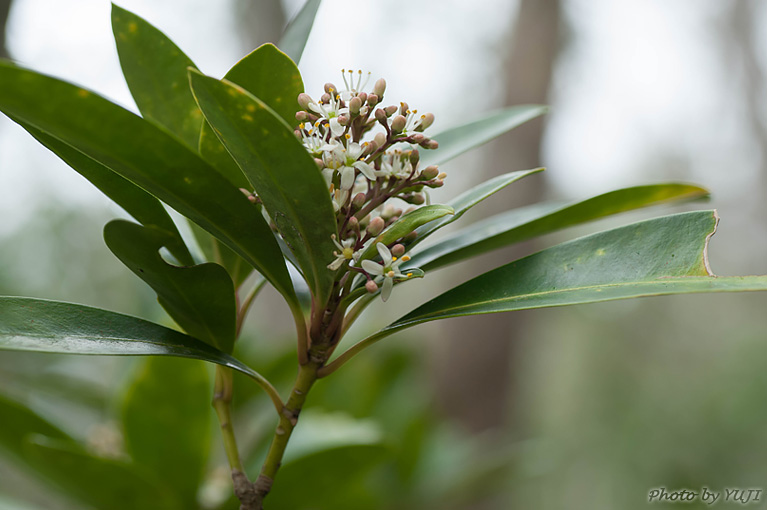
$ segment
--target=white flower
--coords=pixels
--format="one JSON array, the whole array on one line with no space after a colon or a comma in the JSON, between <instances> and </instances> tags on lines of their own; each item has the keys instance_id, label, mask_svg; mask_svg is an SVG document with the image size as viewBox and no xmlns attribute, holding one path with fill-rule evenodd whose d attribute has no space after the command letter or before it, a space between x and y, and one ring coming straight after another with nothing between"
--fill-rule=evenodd
<instances>
[{"instance_id":1,"label":"white flower","mask_svg":"<svg viewBox=\"0 0 767 510\"><path fill-rule=\"evenodd\" d=\"M361 70L357 71L358 76L356 84L354 82L354 72L350 69L348 70L342 69L342 75L346 90L340 92L344 100L348 100L352 97L358 95L365 87L369 81L371 76L369 71L365 76ZM349 77L347 78L346 74L348 71ZM363 82L363 75L365 77Z\"/></svg>"},{"instance_id":2,"label":"white flower","mask_svg":"<svg viewBox=\"0 0 767 510\"><path fill-rule=\"evenodd\" d=\"M323 153L323 161L326 168L338 171L340 178L340 188L343 190L351 190L356 180L356 169L366 177L371 180L375 180L376 174L374 170L369 164L365 162L362 156L366 147L355 142L351 142L347 140L347 145L345 148L339 144L330 151Z\"/></svg>"},{"instance_id":3,"label":"white flower","mask_svg":"<svg viewBox=\"0 0 767 510\"><path fill-rule=\"evenodd\" d=\"M361 266L367 273L375 277L377 284L383 279L383 284L381 290L381 297L384 302L388 300L392 290L395 278L406 278L409 276L401 273L399 267L402 262L406 262L411 259L405 255L400 258L393 257L388 247L384 244L379 242L376 247L382 260L383 264L379 264L370 260L366 260L362 261Z\"/></svg>"},{"instance_id":4,"label":"white flower","mask_svg":"<svg viewBox=\"0 0 767 510\"><path fill-rule=\"evenodd\" d=\"M299 130L301 134L304 147L315 157L322 157L325 152L332 151L338 143L332 137L328 143L326 140L326 132L323 134L322 121L318 120L312 127L304 123L299 124Z\"/></svg>"},{"instance_id":5,"label":"white flower","mask_svg":"<svg viewBox=\"0 0 767 510\"><path fill-rule=\"evenodd\" d=\"M389 176L397 178L408 178L413 172L413 167L408 156L397 150L392 153L387 153L383 159L382 157L381 170L377 172L377 176Z\"/></svg>"},{"instance_id":6,"label":"white flower","mask_svg":"<svg viewBox=\"0 0 767 510\"><path fill-rule=\"evenodd\" d=\"M342 241L342 243L339 243L336 238L335 233L331 236L332 238L333 242L339 250L334 252L336 259L326 267L334 271L340 268L344 262L354 259L355 261L359 256L360 252L355 252L353 248L356 240L352 237Z\"/></svg>"},{"instance_id":7,"label":"white flower","mask_svg":"<svg viewBox=\"0 0 767 510\"><path fill-rule=\"evenodd\" d=\"M333 136L337 137L342 135L345 129L338 121L338 117L343 114L348 114L349 110L348 107L341 107L341 95L336 93L331 87L329 94L330 98L328 104L324 104L313 101L309 102L307 108L322 118L328 121L330 130Z\"/></svg>"}]
</instances>

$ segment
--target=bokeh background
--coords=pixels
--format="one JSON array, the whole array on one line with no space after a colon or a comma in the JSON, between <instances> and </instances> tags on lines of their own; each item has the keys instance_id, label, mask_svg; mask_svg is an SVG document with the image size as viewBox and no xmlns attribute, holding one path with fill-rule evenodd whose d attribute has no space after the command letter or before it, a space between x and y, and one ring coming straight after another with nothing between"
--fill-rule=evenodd
<instances>
[{"instance_id":1,"label":"bokeh background","mask_svg":"<svg viewBox=\"0 0 767 510\"><path fill-rule=\"evenodd\" d=\"M305 447L332 436L356 438L370 450L315 457L307 469L328 473L318 488L330 508L590 509L645 508L650 488L767 488L767 295L752 294L667 297L453 320L404 332L369 350L319 388L300 443ZM767 273L767 4L754 0L477 0L403 1L324 0L300 65L308 93L318 94L326 80L340 82L341 68L359 68L388 79L387 101L402 101L438 117L433 132L467 121L493 108L520 103L550 103L552 113L444 166L449 178L435 199L452 197L471 184L510 170L547 166L546 174L529 177L465 216L463 224L502 210L546 199L580 199L625 186L675 180L698 183L712 190L711 202L674 209L716 208L722 219L709 251L713 271L722 275ZM78 302L168 322L152 293L111 255L100 238L103 223L125 214L5 117L0 118L0 293ZM0 51L22 65L84 85L136 111L120 72L109 23L109 1L1 0ZM97 449L119 449L118 402L142 361L2 353L0 357L0 391L58 422ZM124 1L119 3L162 29L208 74L220 76L248 51L277 37L302 0ZM560 233L429 276L352 331L357 338L431 296L491 267L575 236L668 211L656 208ZM292 376L290 321L272 293L265 292L251 317L238 354L286 388ZM76 508L7 459L0 462L0 509ZM243 384L238 399L238 426L254 458L272 427L265 400ZM227 488L220 447L214 440L209 477L200 498L209 509L222 504ZM286 494L283 508L326 508L293 501Z\"/></svg>"}]
</instances>

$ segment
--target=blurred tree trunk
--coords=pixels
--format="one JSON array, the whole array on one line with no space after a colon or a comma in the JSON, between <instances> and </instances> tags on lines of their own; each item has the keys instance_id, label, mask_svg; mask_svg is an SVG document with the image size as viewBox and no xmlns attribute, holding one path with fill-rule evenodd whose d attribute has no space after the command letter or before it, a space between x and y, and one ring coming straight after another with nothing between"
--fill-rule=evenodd
<instances>
[{"instance_id":1,"label":"blurred tree trunk","mask_svg":"<svg viewBox=\"0 0 767 510\"><path fill-rule=\"evenodd\" d=\"M238 28L247 52L267 42L277 42L287 22L283 6L281 0L240 0L236 3Z\"/></svg>"},{"instance_id":2,"label":"blurred tree trunk","mask_svg":"<svg viewBox=\"0 0 767 510\"><path fill-rule=\"evenodd\" d=\"M6 28L12 0L0 0L0 58L11 58L7 48Z\"/></svg>"},{"instance_id":3,"label":"blurred tree trunk","mask_svg":"<svg viewBox=\"0 0 767 510\"><path fill-rule=\"evenodd\" d=\"M444 336L438 348L445 351L444 363L437 367L439 393L444 409L474 432L501 427L509 416L510 388L511 384L510 367L516 339L524 333L526 318L525 312L511 314L501 314L466 317L446 324L443 328ZM515 24L506 37L505 47L510 47L503 69L504 91L503 106L528 103L546 103L553 70L559 48L560 0L521 0ZM484 180L503 173L541 166L541 144L545 119L536 119L505 135L493 144L485 173L479 180ZM492 214L540 200L544 194L545 181L542 174L526 178L500 193L505 201ZM511 261L529 252L529 245L523 254L520 248L507 250L484 259L483 267L496 267Z\"/></svg>"}]
</instances>

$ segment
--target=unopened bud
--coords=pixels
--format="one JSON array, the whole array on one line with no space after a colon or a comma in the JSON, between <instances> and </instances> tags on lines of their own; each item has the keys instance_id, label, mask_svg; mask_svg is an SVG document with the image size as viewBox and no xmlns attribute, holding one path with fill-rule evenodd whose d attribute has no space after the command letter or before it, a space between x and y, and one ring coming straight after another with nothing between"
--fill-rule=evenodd
<instances>
[{"instance_id":1,"label":"unopened bud","mask_svg":"<svg viewBox=\"0 0 767 510\"><path fill-rule=\"evenodd\" d=\"M358 97L353 97L349 102L349 111L354 115L358 115L361 107L362 105L362 100Z\"/></svg>"},{"instance_id":2,"label":"unopened bud","mask_svg":"<svg viewBox=\"0 0 767 510\"><path fill-rule=\"evenodd\" d=\"M439 173L439 168L435 165L430 165L425 168L421 173L421 179L428 180L435 178Z\"/></svg>"},{"instance_id":3,"label":"unopened bud","mask_svg":"<svg viewBox=\"0 0 767 510\"><path fill-rule=\"evenodd\" d=\"M397 115L392 121L391 128L394 133L398 133L402 132L405 127L406 123L406 118L402 115Z\"/></svg>"},{"instance_id":4,"label":"unopened bud","mask_svg":"<svg viewBox=\"0 0 767 510\"><path fill-rule=\"evenodd\" d=\"M373 141L367 142L363 144L364 150L362 155L367 156L375 152L378 148L378 146L374 139Z\"/></svg>"},{"instance_id":5,"label":"unopened bud","mask_svg":"<svg viewBox=\"0 0 767 510\"><path fill-rule=\"evenodd\" d=\"M386 89L386 82L383 78L379 78L374 85L373 92L373 93L381 98L384 94Z\"/></svg>"},{"instance_id":6,"label":"unopened bud","mask_svg":"<svg viewBox=\"0 0 767 510\"><path fill-rule=\"evenodd\" d=\"M378 291L378 285L372 280L368 280L365 285L366 290L370 293L374 293Z\"/></svg>"},{"instance_id":7,"label":"unopened bud","mask_svg":"<svg viewBox=\"0 0 767 510\"><path fill-rule=\"evenodd\" d=\"M420 157L419 151L417 149L413 149L410 153L409 160L410 158L410 162L414 167L418 164Z\"/></svg>"},{"instance_id":8,"label":"unopened bud","mask_svg":"<svg viewBox=\"0 0 767 510\"><path fill-rule=\"evenodd\" d=\"M349 116L345 115L341 115L337 118L339 123L342 126L346 126L348 125L350 120Z\"/></svg>"},{"instance_id":9,"label":"unopened bud","mask_svg":"<svg viewBox=\"0 0 767 510\"><path fill-rule=\"evenodd\" d=\"M375 135L374 139L374 143L376 143L377 144L379 148L384 146L386 143L387 138L385 134L383 132L379 132Z\"/></svg>"},{"instance_id":10,"label":"unopened bud","mask_svg":"<svg viewBox=\"0 0 767 510\"><path fill-rule=\"evenodd\" d=\"M435 140L431 139L428 139L421 143L420 146L427 149L432 149L430 150L436 149L439 147L439 143Z\"/></svg>"},{"instance_id":11,"label":"unopened bud","mask_svg":"<svg viewBox=\"0 0 767 510\"><path fill-rule=\"evenodd\" d=\"M403 241L407 243L412 243L416 239L418 235L416 231L413 231L407 235L403 238Z\"/></svg>"},{"instance_id":12,"label":"unopened bud","mask_svg":"<svg viewBox=\"0 0 767 510\"><path fill-rule=\"evenodd\" d=\"M297 100L299 105L302 109L306 110L311 102L313 102L312 98L307 94L305 93L300 93L298 96Z\"/></svg>"},{"instance_id":13,"label":"unopened bud","mask_svg":"<svg viewBox=\"0 0 767 510\"><path fill-rule=\"evenodd\" d=\"M352 204L353 208L358 209L360 209L365 202L366 198L366 194L361 192L355 195L352 200ZM356 220L357 219L354 217L351 218Z\"/></svg>"},{"instance_id":14,"label":"unopened bud","mask_svg":"<svg viewBox=\"0 0 767 510\"><path fill-rule=\"evenodd\" d=\"M356 231L357 230L359 226L359 222L356 217L352 216L353 217L350 217L347 224L348 228L349 228Z\"/></svg>"},{"instance_id":15,"label":"unopened bud","mask_svg":"<svg viewBox=\"0 0 767 510\"><path fill-rule=\"evenodd\" d=\"M405 246L401 244L395 244L391 249L391 254L396 257L401 257L405 252Z\"/></svg>"},{"instance_id":16,"label":"unopened bud","mask_svg":"<svg viewBox=\"0 0 767 510\"><path fill-rule=\"evenodd\" d=\"M309 114L305 111L298 111L295 115L296 120L299 122L305 122L308 118Z\"/></svg>"},{"instance_id":17,"label":"unopened bud","mask_svg":"<svg viewBox=\"0 0 767 510\"><path fill-rule=\"evenodd\" d=\"M371 94L367 96L367 102L369 106L374 107L379 101L379 96L375 94Z\"/></svg>"},{"instance_id":18,"label":"unopened bud","mask_svg":"<svg viewBox=\"0 0 767 510\"><path fill-rule=\"evenodd\" d=\"M364 92L361 92L357 94L357 97L359 97L361 102L363 103L367 100L368 94Z\"/></svg>"},{"instance_id":19,"label":"unopened bud","mask_svg":"<svg viewBox=\"0 0 767 510\"><path fill-rule=\"evenodd\" d=\"M385 220L379 216L370 220L370 222L367 227L367 232L372 236L376 236L382 232L385 226Z\"/></svg>"},{"instance_id":20,"label":"unopened bud","mask_svg":"<svg viewBox=\"0 0 767 510\"><path fill-rule=\"evenodd\" d=\"M410 198L410 203L417 205L421 205L425 203L425 198L422 194L418 193L414 194L413 194L411 200Z\"/></svg>"},{"instance_id":21,"label":"unopened bud","mask_svg":"<svg viewBox=\"0 0 767 510\"><path fill-rule=\"evenodd\" d=\"M446 178L447 176L447 174L443 172L436 177L441 180L442 180Z\"/></svg>"},{"instance_id":22,"label":"unopened bud","mask_svg":"<svg viewBox=\"0 0 767 510\"><path fill-rule=\"evenodd\" d=\"M374 114L377 121L381 123L382 124L386 125L387 117L387 116L384 110L379 108L380 109L376 109Z\"/></svg>"},{"instance_id":23,"label":"unopened bud","mask_svg":"<svg viewBox=\"0 0 767 510\"><path fill-rule=\"evenodd\" d=\"M324 91L329 94L335 95L336 94L338 89L336 88L334 84L333 84L329 82L324 85Z\"/></svg>"},{"instance_id":24,"label":"unopened bud","mask_svg":"<svg viewBox=\"0 0 767 510\"><path fill-rule=\"evenodd\" d=\"M317 164L318 168L322 169L325 165L323 160L319 158L314 158L315 163Z\"/></svg>"},{"instance_id":25,"label":"unopened bud","mask_svg":"<svg viewBox=\"0 0 767 510\"><path fill-rule=\"evenodd\" d=\"M418 127L417 126L417 131L422 131L426 129L432 125L434 121L434 115L431 113L426 113L421 117L421 121Z\"/></svg>"},{"instance_id":26,"label":"unopened bud","mask_svg":"<svg viewBox=\"0 0 767 510\"><path fill-rule=\"evenodd\" d=\"M410 136L410 140L414 143L419 144L423 142L426 138L422 133L416 133Z\"/></svg>"},{"instance_id":27,"label":"unopened bud","mask_svg":"<svg viewBox=\"0 0 767 510\"><path fill-rule=\"evenodd\" d=\"M408 113L409 107L407 103L405 102L401 102L400 105L400 113L401 115L405 115Z\"/></svg>"},{"instance_id":28,"label":"unopened bud","mask_svg":"<svg viewBox=\"0 0 767 510\"><path fill-rule=\"evenodd\" d=\"M387 117L389 117L395 113L396 113L398 109L396 106L392 105L384 108L384 112L385 112Z\"/></svg>"},{"instance_id":29,"label":"unopened bud","mask_svg":"<svg viewBox=\"0 0 767 510\"><path fill-rule=\"evenodd\" d=\"M429 184L429 187L434 188L438 188L443 186L444 185L444 181L438 179L433 182L434 183Z\"/></svg>"},{"instance_id":30,"label":"unopened bud","mask_svg":"<svg viewBox=\"0 0 767 510\"><path fill-rule=\"evenodd\" d=\"M326 93L321 96L320 101L321 102L324 104L325 104L329 103L331 98L330 94Z\"/></svg>"},{"instance_id":31,"label":"unopened bud","mask_svg":"<svg viewBox=\"0 0 767 510\"><path fill-rule=\"evenodd\" d=\"M254 194L250 191L244 188L239 188L240 191L247 197L253 196L251 195Z\"/></svg>"}]
</instances>

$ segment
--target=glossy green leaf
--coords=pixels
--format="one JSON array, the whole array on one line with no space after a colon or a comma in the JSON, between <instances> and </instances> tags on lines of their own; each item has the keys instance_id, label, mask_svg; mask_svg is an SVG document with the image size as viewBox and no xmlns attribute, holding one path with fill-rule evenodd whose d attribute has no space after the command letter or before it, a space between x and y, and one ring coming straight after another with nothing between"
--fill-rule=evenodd
<instances>
[{"instance_id":1,"label":"glossy green leaf","mask_svg":"<svg viewBox=\"0 0 767 510\"><path fill-rule=\"evenodd\" d=\"M166 247L182 264L193 264L193 259L174 223L160 202L154 197L128 180L113 172L108 168L66 144L36 128L18 120L13 119L18 123L43 145L50 150L138 221L147 226L154 226L162 229L169 233L169 237Z\"/></svg>"},{"instance_id":2,"label":"glossy green leaf","mask_svg":"<svg viewBox=\"0 0 767 510\"><path fill-rule=\"evenodd\" d=\"M217 263L225 267L237 289L242 284L253 271L252 266L240 256L203 229L194 223L190 222L189 225L205 260Z\"/></svg>"},{"instance_id":3,"label":"glossy green leaf","mask_svg":"<svg viewBox=\"0 0 767 510\"><path fill-rule=\"evenodd\" d=\"M255 378L262 378L259 374L231 356L187 335L145 320L96 308L76 304L20 297L0 297L0 350L11 350L90 355L149 355L170 356L197 359L229 367Z\"/></svg>"},{"instance_id":4,"label":"glossy green leaf","mask_svg":"<svg viewBox=\"0 0 767 510\"><path fill-rule=\"evenodd\" d=\"M159 251L167 242L170 236L164 231L151 227L146 227L122 220L115 220L105 225L104 234L105 243L118 259L143 280L157 293L159 302L172 318L190 335L228 353L232 352L235 340L236 320L236 301L234 285L227 271L219 264L207 263L189 267L178 267L164 261Z\"/></svg>"},{"instance_id":5,"label":"glossy green leaf","mask_svg":"<svg viewBox=\"0 0 767 510\"><path fill-rule=\"evenodd\" d=\"M199 157L162 129L93 93L65 82L0 61L0 111L43 131L95 160L149 192L195 222L222 241L253 265L295 306L295 297L287 270L271 231L257 209L234 187Z\"/></svg>"},{"instance_id":6,"label":"glossy green leaf","mask_svg":"<svg viewBox=\"0 0 767 510\"><path fill-rule=\"evenodd\" d=\"M119 460L96 457L88 453L75 444L40 436L36 436L24 445L34 462L35 470L64 490L89 505L99 509L132 510L143 508L161 508L171 510L189 508L181 505L169 488L163 485L162 479L154 480L128 463Z\"/></svg>"},{"instance_id":7,"label":"glossy green leaf","mask_svg":"<svg viewBox=\"0 0 767 510\"><path fill-rule=\"evenodd\" d=\"M298 109L297 97L304 89L303 83L299 70L291 59L272 44L264 44L239 61L223 78L235 83L263 102L291 126L296 125L295 114ZM251 185L237 164L220 141L208 123L203 123L199 144L202 156L239 188L252 189Z\"/></svg>"},{"instance_id":8,"label":"glossy green leaf","mask_svg":"<svg viewBox=\"0 0 767 510\"><path fill-rule=\"evenodd\" d=\"M253 185L269 214L288 246L295 255L314 297L321 303L327 299L333 280L333 274L326 266L332 261L335 248L331 238L336 229L336 222L327 187L313 160L288 125L265 104L237 85L211 78L190 70L192 88L205 117Z\"/></svg>"},{"instance_id":9,"label":"glossy green leaf","mask_svg":"<svg viewBox=\"0 0 767 510\"><path fill-rule=\"evenodd\" d=\"M196 508L196 495L203 477L211 443L210 377L206 367L203 363L169 358L151 357L144 361L128 389L122 408L122 420L126 449L133 461L173 491L184 504L184 508Z\"/></svg>"},{"instance_id":10,"label":"glossy green leaf","mask_svg":"<svg viewBox=\"0 0 767 510\"><path fill-rule=\"evenodd\" d=\"M162 32L140 17L113 4L112 9L112 27L122 70L131 93L143 117L162 126L175 135L189 147L196 151L198 144L203 118L188 86L187 67L195 67L193 62Z\"/></svg>"},{"instance_id":11,"label":"glossy green leaf","mask_svg":"<svg viewBox=\"0 0 767 510\"><path fill-rule=\"evenodd\" d=\"M406 236L418 228L429 223L454 213L453 208L447 205L435 204L418 208L404 215L375 238L369 245L359 258L360 261L373 258L378 254L376 246L379 243L389 245Z\"/></svg>"},{"instance_id":12,"label":"glossy green leaf","mask_svg":"<svg viewBox=\"0 0 767 510\"><path fill-rule=\"evenodd\" d=\"M519 105L491 112L476 120L468 123L442 132L432 137L439 142L439 149L422 151L421 156L421 166L442 164L471 149L481 145L524 123L548 112L548 107L540 105Z\"/></svg>"},{"instance_id":13,"label":"glossy green leaf","mask_svg":"<svg viewBox=\"0 0 767 510\"><path fill-rule=\"evenodd\" d=\"M294 18L290 21L283 34L277 46L289 56L295 63L299 63L312 28L321 0L307 0L302 8Z\"/></svg>"},{"instance_id":14,"label":"glossy green leaf","mask_svg":"<svg viewBox=\"0 0 767 510\"><path fill-rule=\"evenodd\" d=\"M71 439L67 434L21 403L0 394L0 415L2 419L2 426L0 426L0 447L20 459L24 459L26 453L23 448L25 438L33 434L39 434L58 439L65 440Z\"/></svg>"},{"instance_id":15,"label":"glossy green leaf","mask_svg":"<svg viewBox=\"0 0 767 510\"><path fill-rule=\"evenodd\" d=\"M490 179L462 193L453 199L449 201L447 205L453 208L454 214L429 223L416 229L417 236L414 242L410 246L414 246L422 241L432 233L437 230L459 219L467 211L479 203L512 183L530 175L543 171L543 167L538 169L511 172Z\"/></svg>"},{"instance_id":16,"label":"glossy green leaf","mask_svg":"<svg viewBox=\"0 0 767 510\"><path fill-rule=\"evenodd\" d=\"M714 211L697 211L653 219L598 233L555 246L490 271L450 290L422 305L377 333L354 346L327 367L322 375L329 373L365 347L399 330L434 320L470 315L597 302L638 297L693 293L755 291L767 291L767 276L718 277L711 274L707 258L708 241L715 231L718 219Z\"/></svg>"},{"instance_id":17,"label":"glossy green leaf","mask_svg":"<svg viewBox=\"0 0 767 510\"><path fill-rule=\"evenodd\" d=\"M505 246L569 227L618 213L669 202L692 200L708 196L708 190L692 185L669 183L626 188L610 192L582 201L569 204L555 203L541 203L508 211L473 224L427 247L420 247L411 253L411 264L429 271Z\"/></svg>"}]
</instances>

